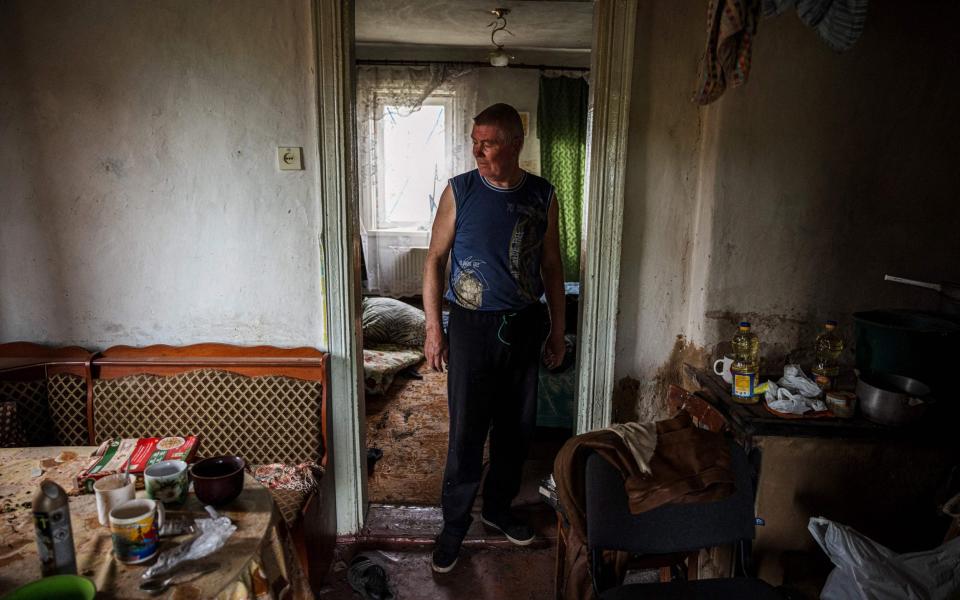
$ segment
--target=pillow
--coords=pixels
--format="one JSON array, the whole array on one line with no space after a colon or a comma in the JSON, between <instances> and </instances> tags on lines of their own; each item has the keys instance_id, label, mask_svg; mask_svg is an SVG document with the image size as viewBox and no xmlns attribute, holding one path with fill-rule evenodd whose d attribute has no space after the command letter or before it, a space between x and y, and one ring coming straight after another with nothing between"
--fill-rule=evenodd
<instances>
[{"instance_id":1,"label":"pillow","mask_svg":"<svg viewBox=\"0 0 960 600\"><path fill-rule=\"evenodd\" d=\"M362 307L362 324L365 347L369 344L394 344L419 348L423 346L425 339L425 316L422 310L395 299L378 297L363 298Z\"/></svg>"}]
</instances>

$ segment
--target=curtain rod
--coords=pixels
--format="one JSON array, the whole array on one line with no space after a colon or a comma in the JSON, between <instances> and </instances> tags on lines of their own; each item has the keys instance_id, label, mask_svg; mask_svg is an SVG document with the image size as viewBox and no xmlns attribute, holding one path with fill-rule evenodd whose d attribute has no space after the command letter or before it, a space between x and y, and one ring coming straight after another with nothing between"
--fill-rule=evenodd
<instances>
[{"instance_id":1,"label":"curtain rod","mask_svg":"<svg viewBox=\"0 0 960 600\"><path fill-rule=\"evenodd\" d=\"M494 67L487 62L473 61L436 61L414 60L397 60L385 59L381 60L371 59L359 59L354 62L359 65L405 66L428 66L432 64L441 64L495 68L533 69L544 70L554 70L584 72L589 72L590 68L578 67L571 67L544 65L539 65L511 64L506 67Z\"/></svg>"}]
</instances>

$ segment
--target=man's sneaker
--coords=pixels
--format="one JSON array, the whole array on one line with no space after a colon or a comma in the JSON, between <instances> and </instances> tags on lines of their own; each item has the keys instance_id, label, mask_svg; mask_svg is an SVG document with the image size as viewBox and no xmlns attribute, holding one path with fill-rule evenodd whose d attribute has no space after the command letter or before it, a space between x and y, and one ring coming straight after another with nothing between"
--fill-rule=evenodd
<instances>
[{"instance_id":1,"label":"man's sneaker","mask_svg":"<svg viewBox=\"0 0 960 600\"><path fill-rule=\"evenodd\" d=\"M481 513L481 519L483 523L503 533L509 541L516 545L523 546L529 545L533 541L535 536L533 530L530 526L516 518L510 512L493 515L488 515Z\"/></svg>"},{"instance_id":2,"label":"man's sneaker","mask_svg":"<svg viewBox=\"0 0 960 600\"><path fill-rule=\"evenodd\" d=\"M445 526L437 537L436 542L432 556L432 570L438 573L446 573L451 571L457 562L460 549L462 543L463 537L450 532Z\"/></svg>"}]
</instances>

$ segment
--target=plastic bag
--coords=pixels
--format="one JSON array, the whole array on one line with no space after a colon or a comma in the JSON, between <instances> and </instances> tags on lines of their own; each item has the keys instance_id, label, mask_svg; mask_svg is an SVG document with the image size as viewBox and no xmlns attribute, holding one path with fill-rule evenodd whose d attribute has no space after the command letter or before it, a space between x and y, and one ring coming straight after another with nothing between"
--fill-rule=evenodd
<instances>
[{"instance_id":1,"label":"plastic bag","mask_svg":"<svg viewBox=\"0 0 960 600\"><path fill-rule=\"evenodd\" d=\"M960 538L956 538L931 550L904 554L897 554L849 527L821 517L813 517L808 524L808 530L836 567L830 574L820 596L821 600L935 600L952 598L960 589Z\"/></svg>"},{"instance_id":2,"label":"plastic bag","mask_svg":"<svg viewBox=\"0 0 960 600\"><path fill-rule=\"evenodd\" d=\"M179 564L207 556L222 547L230 536L235 532L237 528L228 517L221 516L210 505L204 508L210 516L209 520L204 518L194 520L200 534L175 547L160 553L154 565L147 569L142 576L145 580L169 572Z\"/></svg>"},{"instance_id":3,"label":"plastic bag","mask_svg":"<svg viewBox=\"0 0 960 600\"><path fill-rule=\"evenodd\" d=\"M766 404L772 409L778 412L794 414L803 414L809 411L823 411L827 409L826 405L817 398L822 392L815 382L806 375L798 365L789 364L784 367L784 376L776 383L768 380L765 395Z\"/></svg>"}]
</instances>

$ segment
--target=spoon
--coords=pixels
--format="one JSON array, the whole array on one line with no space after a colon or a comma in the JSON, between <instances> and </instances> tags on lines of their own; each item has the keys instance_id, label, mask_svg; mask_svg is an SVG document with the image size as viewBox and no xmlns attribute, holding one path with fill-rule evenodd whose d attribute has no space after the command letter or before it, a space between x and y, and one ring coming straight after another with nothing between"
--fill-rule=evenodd
<instances>
[{"instance_id":1,"label":"spoon","mask_svg":"<svg viewBox=\"0 0 960 600\"><path fill-rule=\"evenodd\" d=\"M152 595L157 595L163 592L170 586L187 582L218 569L220 565L215 563L193 569L186 573L180 573L174 574L166 578L161 577L145 580L139 585L139 589Z\"/></svg>"}]
</instances>

